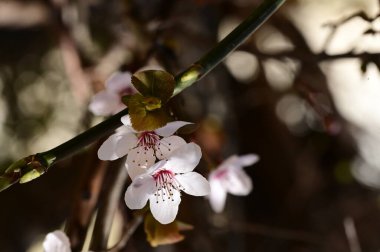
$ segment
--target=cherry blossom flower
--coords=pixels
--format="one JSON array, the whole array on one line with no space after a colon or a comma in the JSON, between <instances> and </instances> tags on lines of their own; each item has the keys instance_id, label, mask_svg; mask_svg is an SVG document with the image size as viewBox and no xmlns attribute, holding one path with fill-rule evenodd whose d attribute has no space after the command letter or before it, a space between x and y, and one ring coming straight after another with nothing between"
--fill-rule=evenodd
<instances>
[{"instance_id":1,"label":"cherry blossom flower","mask_svg":"<svg viewBox=\"0 0 380 252\"><path fill-rule=\"evenodd\" d=\"M177 214L179 205L181 201L180 195L182 191L190 195L199 196L206 196L210 191L210 186L207 180L201 174L192 171L198 164L202 154L199 146L194 143L189 143L175 150L170 157L157 163L148 169L142 174L132 178L132 182L125 194L125 201L127 206L131 209L140 209L144 207L149 199L152 214L156 220L163 224L167 224L173 222Z\"/></svg>"},{"instance_id":2,"label":"cherry blossom flower","mask_svg":"<svg viewBox=\"0 0 380 252\"><path fill-rule=\"evenodd\" d=\"M94 114L100 116L108 116L117 113L126 108L126 105L121 101L121 97L125 95L129 95L137 93L131 82L131 73L127 72L116 72L107 79L105 85L105 90L101 91L94 95L89 105L89 110Z\"/></svg>"},{"instance_id":3,"label":"cherry blossom flower","mask_svg":"<svg viewBox=\"0 0 380 252\"><path fill-rule=\"evenodd\" d=\"M209 178L211 189L210 195L208 196L212 209L216 212L222 212L224 208L226 199L228 193L239 196L243 196L247 195L251 192L253 187L251 178L248 176L242 168L251 165L255 163L259 160L259 156L252 154L248 154L240 156L234 155L230 157L221 164L214 170L210 173Z\"/></svg>"},{"instance_id":4,"label":"cherry blossom flower","mask_svg":"<svg viewBox=\"0 0 380 252\"><path fill-rule=\"evenodd\" d=\"M47 234L43 243L44 252L71 252L70 243L69 239L64 232L57 230L55 231Z\"/></svg>"},{"instance_id":5,"label":"cherry blossom flower","mask_svg":"<svg viewBox=\"0 0 380 252\"><path fill-rule=\"evenodd\" d=\"M101 146L98 151L98 157L102 160L114 160L127 155L126 163L126 167L130 176L132 177L144 173L146 169L153 165L157 159L161 160L166 158L174 151L181 146L186 144L185 140L178 136L173 135L177 130L185 125L190 124L189 122L179 121L170 122L164 126L153 131L149 131L137 132L132 128L129 115L128 115L121 118L123 125L117 132L109 137Z\"/></svg>"}]
</instances>

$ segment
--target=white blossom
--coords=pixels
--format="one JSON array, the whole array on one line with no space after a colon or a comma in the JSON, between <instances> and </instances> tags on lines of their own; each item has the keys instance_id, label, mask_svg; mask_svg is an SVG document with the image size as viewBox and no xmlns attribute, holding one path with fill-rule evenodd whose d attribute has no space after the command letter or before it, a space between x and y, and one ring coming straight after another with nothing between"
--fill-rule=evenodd
<instances>
[{"instance_id":1,"label":"white blossom","mask_svg":"<svg viewBox=\"0 0 380 252\"><path fill-rule=\"evenodd\" d=\"M43 243L43 246L44 252L71 252L70 243L69 239L64 232L57 230L55 231L47 234Z\"/></svg>"},{"instance_id":2,"label":"white blossom","mask_svg":"<svg viewBox=\"0 0 380 252\"><path fill-rule=\"evenodd\" d=\"M121 100L122 96L127 95L133 94L137 92L131 82L131 73L127 72L116 72L107 79L105 83L105 90L103 90L94 95L89 105L89 110L94 114L100 116L107 116L115 114L127 107Z\"/></svg>"},{"instance_id":3,"label":"white blossom","mask_svg":"<svg viewBox=\"0 0 380 252\"><path fill-rule=\"evenodd\" d=\"M128 115L121 118L123 125L117 132L109 137L101 146L98 151L98 157L102 160L114 160L127 155L126 163L126 167L130 176L134 177L145 172L145 170L153 165L157 159L161 160L167 158L174 151L181 146L186 144L185 140L178 136L173 135L177 130L185 125L190 124L189 122L179 121L170 122L164 126L153 131L149 131L137 132L132 128L129 115Z\"/></svg>"},{"instance_id":4,"label":"white blossom","mask_svg":"<svg viewBox=\"0 0 380 252\"><path fill-rule=\"evenodd\" d=\"M243 167L249 166L255 163L259 160L259 156L252 154L248 154L240 156L234 155L230 157L222 163L214 170L210 173L209 178L211 189L210 195L208 196L212 209L216 212L222 212L224 208L226 200L227 194L228 193L239 196L243 196L247 195L251 192L253 187L251 178L249 177L243 169Z\"/></svg>"},{"instance_id":5,"label":"white blossom","mask_svg":"<svg viewBox=\"0 0 380 252\"><path fill-rule=\"evenodd\" d=\"M181 201L181 191L194 196L206 196L210 191L210 186L207 180L201 174L192 171L198 164L202 154L199 146L193 143L189 143L182 146L174 151L170 157L157 163L148 169L142 174L132 178L132 182L125 194L125 201L127 206L131 209L140 209L144 207L149 200L150 209L154 218L163 224L167 224L173 222L177 214L179 205Z\"/></svg>"}]
</instances>

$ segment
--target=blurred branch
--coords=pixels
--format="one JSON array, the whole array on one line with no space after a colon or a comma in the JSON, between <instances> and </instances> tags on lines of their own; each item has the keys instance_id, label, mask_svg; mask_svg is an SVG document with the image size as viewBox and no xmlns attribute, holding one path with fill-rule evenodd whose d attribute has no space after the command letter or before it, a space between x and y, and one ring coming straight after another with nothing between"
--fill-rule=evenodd
<instances>
[{"instance_id":1,"label":"blurred branch","mask_svg":"<svg viewBox=\"0 0 380 252\"><path fill-rule=\"evenodd\" d=\"M346 217L343 222L346 235L348 240L350 251L351 252L360 252L362 251L360 245L357 234L354 222L355 221L351 218L353 217Z\"/></svg>"},{"instance_id":2,"label":"blurred branch","mask_svg":"<svg viewBox=\"0 0 380 252\"><path fill-rule=\"evenodd\" d=\"M323 26L331 28L331 31L327 38L323 47L324 48L326 49L327 47L331 42L336 32L336 31L339 27L340 26L353 19L358 17L359 18L370 23L371 23L379 17L380 17L380 14L378 14L374 17L372 18L367 15L364 11L360 11L354 13L349 16L337 21L327 23Z\"/></svg>"},{"instance_id":3,"label":"blurred branch","mask_svg":"<svg viewBox=\"0 0 380 252\"><path fill-rule=\"evenodd\" d=\"M174 96L201 79L210 71L218 65L225 57L239 46L254 32L286 1L284 0L264 0L260 6L254 10L252 14L246 19L230 33L205 55L187 69L176 76L177 85L174 91L173 97Z\"/></svg>"},{"instance_id":4,"label":"blurred branch","mask_svg":"<svg viewBox=\"0 0 380 252\"><path fill-rule=\"evenodd\" d=\"M123 192L125 182L127 178L127 173L124 167L125 158L124 160L123 158L116 161L109 163L107 175L105 179L105 182L102 187L103 188L100 196L100 200L93 233L92 236L90 247L91 250L96 251L103 250L107 249L107 245L110 232L115 213L118 207L122 192Z\"/></svg>"},{"instance_id":5,"label":"blurred branch","mask_svg":"<svg viewBox=\"0 0 380 252\"><path fill-rule=\"evenodd\" d=\"M141 215L137 215L139 216L135 216L133 220L129 223L125 233L123 235L120 241L113 247L107 250L107 252L117 252L122 250L127 244L129 240L136 230L141 224L143 221L143 216Z\"/></svg>"},{"instance_id":6,"label":"blurred branch","mask_svg":"<svg viewBox=\"0 0 380 252\"><path fill-rule=\"evenodd\" d=\"M85 153L86 156L81 155L72 160L72 164L79 163L79 160L84 160L84 170L82 175L81 182L77 190L74 206L65 226L65 230L70 240L72 249L74 251L81 251L84 243L89 225L96 206L97 205L100 191L104 178L104 174L106 173L106 163L98 159L94 153L98 149L100 144L96 144L91 150Z\"/></svg>"},{"instance_id":7,"label":"blurred branch","mask_svg":"<svg viewBox=\"0 0 380 252\"><path fill-rule=\"evenodd\" d=\"M281 59L290 58L302 61L304 63L314 63L316 64L324 61L344 59L351 58L356 58L364 60L375 61L380 61L380 53L369 53L365 52L361 53L356 53L351 51L346 53L338 54L328 54L325 52L323 52L316 54L305 55L304 53L297 51L287 51L275 53L268 53L262 52L258 49L250 46L243 46L242 49L251 52L261 60L269 59L270 58Z\"/></svg>"},{"instance_id":8,"label":"blurred branch","mask_svg":"<svg viewBox=\"0 0 380 252\"><path fill-rule=\"evenodd\" d=\"M70 36L66 32L62 31L60 37L60 47L65 68L66 73L70 83L72 87L73 92L72 92L78 103L83 105L87 103L89 97L91 92L91 84L90 80L88 76L84 71L82 67L81 61L74 42Z\"/></svg>"}]
</instances>

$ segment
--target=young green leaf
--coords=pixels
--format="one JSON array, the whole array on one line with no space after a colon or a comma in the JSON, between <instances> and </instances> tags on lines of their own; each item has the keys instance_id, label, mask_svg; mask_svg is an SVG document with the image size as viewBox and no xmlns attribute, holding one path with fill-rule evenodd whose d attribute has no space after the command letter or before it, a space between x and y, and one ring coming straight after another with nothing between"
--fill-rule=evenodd
<instances>
[{"instance_id":1,"label":"young green leaf","mask_svg":"<svg viewBox=\"0 0 380 252\"><path fill-rule=\"evenodd\" d=\"M133 128L139 131L148 131L156 129L163 126L171 121L171 117L167 108L167 107L162 104L160 99L153 97L145 97L140 94L135 94L135 95L123 97L123 102L125 102L129 109L129 113L131 120Z\"/></svg>"},{"instance_id":2,"label":"young green leaf","mask_svg":"<svg viewBox=\"0 0 380 252\"><path fill-rule=\"evenodd\" d=\"M148 71L143 71L135 73L132 77L132 83L137 90L144 96L149 97L155 97L161 99L162 103L166 103L170 98L173 94L175 85L176 84L173 76L165 71L159 70L146 70Z\"/></svg>"}]
</instances>

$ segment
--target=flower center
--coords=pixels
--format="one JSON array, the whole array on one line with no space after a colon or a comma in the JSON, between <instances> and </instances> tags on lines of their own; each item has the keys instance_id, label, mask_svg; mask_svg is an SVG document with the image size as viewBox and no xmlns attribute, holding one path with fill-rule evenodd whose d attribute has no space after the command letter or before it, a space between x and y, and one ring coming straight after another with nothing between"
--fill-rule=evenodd
<instances>
[{"instance_id":1,"label":"flower center","mask_svg":"<svg viewBox=\"0 0 380 252\"><path fill-rule=\"evenodd\" d=\"M213 175L216 179L221 179L225 178L228 172L227 170L217 170L219 171L215 171Z\"/></svg>"},{"instance_id":2,"label":"flower center","mask_svg":"<svg viewBox=\"0 0 380 252\"><path fill-rule=\"evenodd\" d=\"M144 131L146 132L142 132L138 138L138 142L137 144L138 146L142 146L146 148L152 148L157 144L155 143L159 142L160 138L155 132L151 131Z\"/></svg>"},{"instance_id":3,"label":"flower center","mask_svg":"<svg viewBox=\"0 0 380 252\"><path fill-rule=\"evenodd\" d=\"M174 201L173 194L174 196L174 190L179 191L184 189L175 177L175 173L171 171L164 169L158 171L152 175L155 181L157 190L154 194L156 197L156 203L158 203L161 198L163 202L166 199Z\"/></svg>"}]
</instances>

